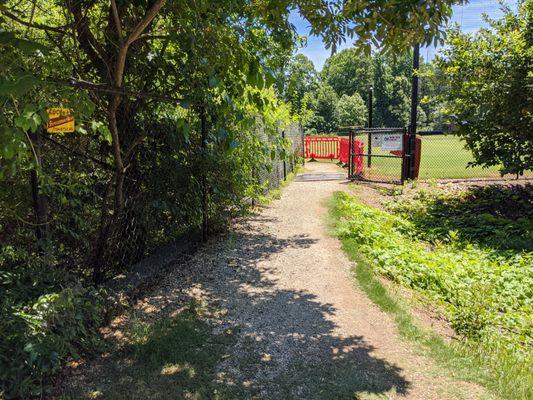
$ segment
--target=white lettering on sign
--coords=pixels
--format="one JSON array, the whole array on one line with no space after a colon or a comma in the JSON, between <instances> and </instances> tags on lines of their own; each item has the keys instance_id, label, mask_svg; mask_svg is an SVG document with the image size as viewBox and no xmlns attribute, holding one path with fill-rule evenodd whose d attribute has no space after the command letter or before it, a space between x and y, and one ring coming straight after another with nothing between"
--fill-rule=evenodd
<instances>
[{"instance_id":1,"label":"white lettering on sign","mask_svg":"<svg viewBox=\"0 0 533 400\"><path fill-rule=\"evenodd\" d=\"M381 149L385 150L402 150L402 134L385 134L387 135L382 135Z\"/></svg>"}]
</instances>

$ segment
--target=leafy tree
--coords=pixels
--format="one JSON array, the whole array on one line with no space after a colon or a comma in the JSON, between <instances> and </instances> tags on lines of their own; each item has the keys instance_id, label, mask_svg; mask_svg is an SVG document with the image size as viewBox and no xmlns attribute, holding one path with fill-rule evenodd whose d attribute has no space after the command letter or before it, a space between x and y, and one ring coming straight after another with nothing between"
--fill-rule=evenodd
<instances>
[{"instance_id":1,"label":"leafy tree","mask_svg":"<svg viewBox=\"0 0 533 400\"><path fill-rule=\"evenodd\" d=\"M412 67L409 61L410 53L408 52L397 57L384 54L377 54L374 59L374 89L375 109L374 126L396 127L405 126L409 124Z\"/></svg>"},{"instance_id":2,"label":"leafy tree","mask_svg":"<svg viewBox=\"0 0 533 400\"><path fill-rule=\"evenodd\" d=\"M531 22L533 18L533 0L527 0L520 4L518 13L514 14L509 8L504 8L505 14L499 21L488 20L490 27L482 30L474 35L464 34L456 30L450 32L446 48L437 59L437 64L443 71L443 78L448 82L447 91L442 97L449 102L448 112L457 125L459 135L464 138L475 159L473 165L489 166L500 165L502 174L510 173L520 175L525 171L533 169L533 136L532 121L533 100L531 80L531 61L533 57L533 30Z\"/></svg>"},{"instance_id":3,"label":"leafy tree","mask_svg":"<svg viewBox=\"0 0 533 400\"><path fill-rule=\"evenodd\" d=\"M425 127L420 124L423 128L445 130L449 130L452 128L449 118L445 112L446 103L443 100L443 96L446 92L448 86L446 80L442 77L443 72L434 61L421 65L420 71L420 98L419 111L422 109L427 117Z\"/></svg>"},{"instance_id":4,"label":"leafy tree","mask_svg":"<svg viewBox=\"0 0 533 400\"><path fill-rule=\"evenodd\" d=\"M320 83L315 91L307 93L304 97L304 104L306 109L312 112L306 127L317 133L329 133L335 131L337 126L334 117L334 113L338 100L338 96L332 87L325 83Z\"/></svg>"},{"instance_id":5,"label":"leafy tree","mask_svg":"<svg viewBox=\"0 0 533 400\"><path fill-rule=\"evenodd\" d=\"M362 127L366 126L368 115L367 108L364 101L358 93L356 93L352 96L342 95L335 106L334 117L338 128L344 126L351 126Z\"/></svg>"},{"instance_id":6,"label":"leafy tree","mask_svg":"<svg viewBox=\"0 0 533 400\"><path fill-rule=\"evenodd\" d=\"M322 81L331 86L339 96L344 95L351 96L357 92L363 100L367 102L368 96L368 92L373 80L373 67L371 58L363 55L354 48L350 48L332 56L327 59L321 72Z\"/></svg>"},{"instance_id":7,"label":"leafy tree","mask_svg":"<svg viewBox=\"0 0 533 400\"><path fill-rule=\"evenodd\" d=\"M317 84L317 73L312 62L304 54L296 54L291 60L288 66L287 78L285 97L292 105L294 112L300 112L302 105L302 101L305 94L315 89Z\"/></svg>"}]
</instances>

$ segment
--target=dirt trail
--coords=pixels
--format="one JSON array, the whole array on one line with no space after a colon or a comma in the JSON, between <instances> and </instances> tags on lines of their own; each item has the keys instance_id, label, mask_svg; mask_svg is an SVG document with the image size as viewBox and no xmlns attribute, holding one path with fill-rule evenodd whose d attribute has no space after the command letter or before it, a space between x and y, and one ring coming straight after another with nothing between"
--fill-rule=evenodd
<instances>
[{"instance_id":1,"label":"dirt trail","mask_svg":"<svg viewBox=\"0 0 533 400\"><path fill-rule=\"evenodd\" d=\"M480 387L446 377L429 359L412 349L412 345L399 337L394 322L374 305L356 285L350 271L352 265L341 249L339 241L328 234L326 202L336 190L349 190L346 180L330 181L295 181L285 188L280 199L274 201L224 239L214 240L190 262L187 271L202 271L184 286L181 271L169 276L165 283L139 306L146 311L164 309L171 312L177 307L177 299L186 295L201 298L223 312L211 318L217 332L235 330L235 341L216 367L216 380L224 387L242 388L242 398L295 399L369 399L379 398L434 399L480 398ZM307 163L305 173L340 173L341 169L330 163Z\"/></svg>"},{"instance_id":2,"label":"dirt trail","mask_svg":"<svg viewBox=\"0 0 533 400\"><path fill-rule=\"evenodd\" d=\"M440 377L433 363L410 350L410 345L399 338L394 324L387 315L374 306L361 290L356 287L350 273L351 263L341 250L339 241L328 234L327 219L327 201L335 191L347 190L347 181L295 181L284 190L281 198L262 211L237 237L232 247L236 250L235 262L239 265L234 275L221 274L214 293L229 311L228 318L232 323L241 327L241 336L233 352L234 355L252 354L252 358L233 357L220 366L220 370L237 380L250 382L260 388L259 397L285 398L352 398L356 393L360 396L419 399L463 398L476 398L477 389ZM340 169L332 163L307 163L305 174L326 173L339 173Z\"/></svg>"}]
</instances>

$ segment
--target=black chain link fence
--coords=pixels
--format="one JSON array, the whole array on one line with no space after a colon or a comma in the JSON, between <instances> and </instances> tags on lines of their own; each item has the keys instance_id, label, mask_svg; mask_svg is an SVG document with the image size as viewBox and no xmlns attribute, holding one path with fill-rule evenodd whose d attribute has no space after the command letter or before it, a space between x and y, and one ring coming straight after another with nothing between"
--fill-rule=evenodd
<instances>
[{"instance_id":1,"label":"black chain link fence","mask_svg":"<svg viewBox=\"0 0 533 400\"><path fill-rule=\"evenodd\" d=\"M298 163L302 160L304 144L304 132L302 126L294 122L290 123L284 128L278 128L274 134L268 132L263 121L258 117L256 120L256 133L261 142L267 146L276 149L284 148L284 151L275 150L270 154L271 164L265 168L260 168L256 170L256 175L259 182L262 186L263 193L280 186L290 173L294 172Z\"/></svg>"},{"instance_id":2,"label":"black chain link fence","mask_svg":"<svg viewBox=\"0 0 533 400\"><path fill-rule=\"evenodd\" d=\"M3 251L14 249L17 253L8 269L23 265L32 254L37 254L51 270L68 272L81 280L101 282L123 272L159 247L189 233L203 229L213 234L222 229L232 217L240 215L252 198L278 186L297 165L303 145L303 131L297 124L291 124L283 130L268 131L259 117L254 130L235 133L231 139L221 123L208 114L182 108L177 101L120 94L120 102L115 112L116 130L121 142L120 157L123 168L118 168L109 120L109 99L116 94L89 90L87 94L96 106L96 121L76 119L76 132L50 135L43 126L34 136L33 144L40 158L40 168L31 171L31 179L22 171L1 183L3 193L12 190L20 199L13 201L13 196L0 196L0 203Z\"/></svg>"},{"instance_id":3,"label":"black chain link fence","mask_svg":"<svg viewBox=\"0 0 533 400\"><path fill-rule=\"evenodd\" d=\"M418 177L423 180L434 179L471 180L516 179L516 176L507 174L502 177L499 166L494 166L486 168L479 166L473 166L474 158L471 151L466 146L464 141L458 136L452 133L446 134L438 132L428 132L420 131L417 136L420 140L421 144L421 148L420 167ZM527 171L519 179L533 179L533 171Z\"/></svg>"},{"instance_id":4,"label":"black chain link fence","mask_svg":"<svg viewBox=\"0 0 533 400\"><path fill-rule=\"evenodd\" d=\"M499 166L483 167L473 165L474 159L472 151L465 147L465 142L459 137L451 133L445 133L438 131L420 131L416 137L416 175L419 180L456 180L460 181L477 180L516 180L516 176L511 174L501 175ZM392 183L402 183L403 148L406 143L400 138L403 132L407 132L407 128L374 128L369 130L361 129L355 131L353 137L360 147L354 150L355 157L353 174L355 179ZM533 171L527 171L517 179L527 180L533 179Z\"/></svg>"},{"instance_id":5,"label":"black chain link fence","mask_svg":"<svg viewBox=\"0 0 533 400\"><path fill-rule=\"evenodd\" d=\"M352 174L355 179L382 182L401 183L402 165L403 161L402 152L404 128L376 128L370 131L362 130L356 130L353 135L355 148L353 150L354 156Z\"/></svg>"}]
</instances>

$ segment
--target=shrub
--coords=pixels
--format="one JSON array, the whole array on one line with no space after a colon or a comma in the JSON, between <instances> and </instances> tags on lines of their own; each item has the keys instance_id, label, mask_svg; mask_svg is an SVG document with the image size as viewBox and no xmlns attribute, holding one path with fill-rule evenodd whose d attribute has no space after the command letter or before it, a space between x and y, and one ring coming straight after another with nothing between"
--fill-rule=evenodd
<instances>
[{"instance_id":1,"label":"shrub","mask_svg":"<svg viewBox=\"0 0 533 400\"><path fill-rule=\"evenodd\" d=\"M512 352L519 359L525 358L532 339L531 322L531 305L533 281L533 256L532 252L503 250L466 242L456 231L449 231L447 237L440 236L431 243L421 240L424 234L418 231L417 225L401 214L397 215L371 208L344 194L338 194L337 199L337 209L344 218L337 224L340 237L353 238L358 242L359 249L379 272L399 283L422 291L445 306L450 320L456 331L465 338L483 342L495 350L503 349Z\"/></svg>"},{"instance_id":2,"label":"shrub","mask_svg":"<svg viewBox=\"0 0 533 400\"><path fill-rule=\"evenodd\" d=\"M52 374L58 370L62 363L69 358L77 358L80 352L94 347L97 343L96 328L102 323L101 304L101 297L98 292L78 287L64 289L44 294L27 303L23 300L32 297L28 286L20 285L27 277L16 276L12 273L0 272L0 281L3 294L9 291L10 296L2 296L0 312L0 373L0 394L7 398L25 398L41 394L48 383Z\"/></svg>"}]
</instances>

